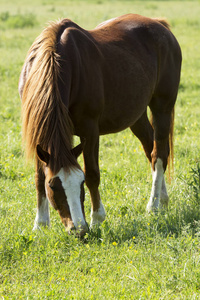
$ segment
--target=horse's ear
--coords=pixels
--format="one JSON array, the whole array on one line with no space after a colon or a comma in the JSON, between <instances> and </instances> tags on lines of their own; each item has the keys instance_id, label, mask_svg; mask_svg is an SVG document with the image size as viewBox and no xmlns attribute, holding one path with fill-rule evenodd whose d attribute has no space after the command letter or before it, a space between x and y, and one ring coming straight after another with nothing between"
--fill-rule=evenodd
<instances>
[{"instance_id":1,"label":"horse's ear","mask_svg":"<svg viewBox=\"0 0 200 300\"><path fill-rule=\"evenodd\" d=\"M36 148L37 152L37 155L40 160L45 163L48 164L50 159L50 154L48 152L44 151L40 145L37 145L37 150Z\"/></svg>"},{"instance_id":2,"label":"horse's ear","mask_svg":"<svg viewBox=\"0 0 200 300\"><path fill-rule=\"evenodd\" d=\"M82 152L85 144L85 138L82 142L71 150L72 153L77 159L78 157Z\"/></svg>"}]
</instances>

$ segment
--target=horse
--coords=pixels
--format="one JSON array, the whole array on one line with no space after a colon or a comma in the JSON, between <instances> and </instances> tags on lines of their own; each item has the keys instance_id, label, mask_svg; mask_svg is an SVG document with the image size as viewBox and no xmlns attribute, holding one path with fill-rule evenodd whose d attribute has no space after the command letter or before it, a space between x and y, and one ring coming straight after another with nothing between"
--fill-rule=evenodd
<instances>
[{"instance_id":1,"label":"horse","mask_svg":"<svg viewBox=\"0 0 200 300\"><path fill-rule=\"evenodd\" d=\"M89 190L91 199L91 228L104 221L106 214L99 192L100 177L99 164L99 136L114 133L130 128L132 132L140 141L151 166L153 179L151 192L147 207L148 212L155 211L168 205L169 198L167 193L164 175L169 159L173 154L174 107L177 97L180 78L182 56L179 44L172 32L169 23L164 19L150 18L135 14L128 14L103 22L92 30L85 30L69 19L65 19L50 23L36 39L29 50L22 69L19 81L19 92L22 103L22 135L27 157L35 159L35 177L37 200L37 211L33 230L43 225L50 226L49 202L57 210L66 229L70 233L74 228L77 235L84 236L89 229L84 210L84 181ZM84 171L80 168L77 158L83 151ZM80 137L80 145L73 147L73 135ZM149 120L147 110L149 106L152 116L152 121Z\"/></svg>"}]
</instances>

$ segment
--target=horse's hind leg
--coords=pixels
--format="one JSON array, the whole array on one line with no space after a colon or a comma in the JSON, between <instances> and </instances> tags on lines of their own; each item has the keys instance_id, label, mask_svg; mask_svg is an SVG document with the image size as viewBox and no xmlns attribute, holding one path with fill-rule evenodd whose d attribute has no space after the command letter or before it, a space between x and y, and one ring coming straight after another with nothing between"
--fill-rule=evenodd
<instances>
[{"instance_id":1,"label":"horse's hind leg","mask_svg":"<svg viewBox=\"0 0 200 300\"><path fill-rule=\"evenodd\" d=\"M48 200L46 196L45 189L45 177L40 165L39 160L36 165L35 179L37 198L37 211L34 226L33 230L34 230L38 229L40 225L45 226L49 226L50 224L49 205Z\"/></svg>"},{"instance_id":2,"label":"horse's hind leg","mask_svg":"<svg viewBox=\"0 0 200 300\"><path fill-rule=\"evenodd\" d=\"M151 194L150 199L147 205L147 211L156 210L161 206L167 206L168 202L168 197L165 184L163 180L165 171L167 166L168 158L170 149L169 148L169 137L170 131L173 106L170 111L169 106L167 110L164 106L161 109L161 103L162 99L158 99L152 103L151 108L153 116L154 140L153 146L153 150L151 154L151 161L153 177L153 181Z\"/></svg>"},{"instance_id":3,"label":"horse's hind leg","mask_svg":"<svg viewBox=\"0 0 200 300\"><path fill-rule=\"evenodd\" d=\"M152 157L151 155L153 150L154 144L154 131L149 121L147 116L147 112L145 110L145 112L136 123L132 126L130 128L132 131L142 143L145 153L150 163L152 164ZM157 190L160 190L160 186L159 186L161 184L161 193L160 192L158 197L157 195L157 200L160 198L161 206L167 206L168 204L169 199L166 188L165 180L162 171L160 176L159 171L157 167L157 175L155 179L155 169L154 171L152 167L153 184L152 189L151 198L156 196L154 196L155 192L157 194ZM159 179L159 185L158 184L158 177ZM149 207L147 207L147 210L149 210Z\"/></svg>"}]
</instances>

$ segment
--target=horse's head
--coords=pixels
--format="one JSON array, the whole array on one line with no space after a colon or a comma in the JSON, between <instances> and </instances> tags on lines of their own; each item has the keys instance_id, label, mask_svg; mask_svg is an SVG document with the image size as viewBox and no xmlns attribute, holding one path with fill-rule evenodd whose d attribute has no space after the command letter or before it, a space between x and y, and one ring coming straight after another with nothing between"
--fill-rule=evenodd
<instances>
[{"instance_id":1,"label":"horse's head","mask_svg":"<svg viewBox=\"0 0 200 300\"><path fill-rule=\"evenodd\" d=\"M69 169L61 168L58 172L54 173L51 169L51 155L45 151L38 145L37 148L37 155L42 163L45 176L45 187L46 195L48 199L51 204L59 213L62 221L66 229L69 231L76 228L78 235L83 236L87 232L88 228L85 218L84 207L84 200L85 196L84 187L84 183L85 177L83 172L80 167L74 167ZM80 144L79 146L75 147L72 151L76 158L79 156L82 151L82 145Z\"/></svg>"}]
</instances>

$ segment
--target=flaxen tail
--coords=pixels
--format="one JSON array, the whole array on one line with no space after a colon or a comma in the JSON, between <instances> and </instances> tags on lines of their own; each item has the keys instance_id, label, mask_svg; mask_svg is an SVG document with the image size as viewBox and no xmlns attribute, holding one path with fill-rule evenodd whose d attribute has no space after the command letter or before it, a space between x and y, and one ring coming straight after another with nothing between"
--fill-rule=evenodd
<instances>
[{"instance_id":1,"label":"flaxen tail","mask_svg":"<svg viewBox=\"0 0 200 300\"><path fill-rule=\"evenodd\" d=\"M160 23L169 30L170 30L170 25L166 19L162 18L152 18L155 20L159 22Z\"/></svg>"},{"instance_id":2,"label":"flaxen tail","mask_svg":"<svg viewBox=\"0 0 200 300\"><path fill-rule=\"evenodd\" d=\"M173 176L174 162L174 121L175 109L173 108L171 115L171 122L169 136L169 145L170 153L168 159L168 169L169 181L171 177L172 174ZM154 20L158 21L160 23L170 31L170 25L166 19L162 18L154 18Z\"/></svg>"},{"instance_id":3,"label":"flaxen tail","mask_svg":"<svg viewBox=\"0 0 200 300\"><path fill-rule=\"evenodd\" d=\"M170 182L170 178L173 176L174 166L174 119L175 113L175 109L174 106L171 114L171 120L169 136L169 143L170 153L168 159L168 168L169 180Z\"/></svg>"},{"instance_id":4,"label":"flaxen tail","mask_svg":"<svg viewBox=\"0 0 200 300\"><path fill-rule=\"evenodd\" d=\"M169 182L173 175L174 165L174 123L175 109L173 106L173 109L171 113L171 119L169 135L169 151L170 151L167 164L168 168L168 174ZM153 126L153 116L151 111L150 113L150 121L152 128Z\"/></svg>"}]
</instances>

